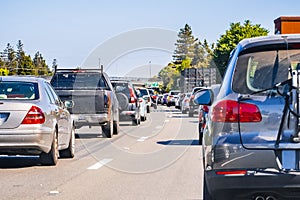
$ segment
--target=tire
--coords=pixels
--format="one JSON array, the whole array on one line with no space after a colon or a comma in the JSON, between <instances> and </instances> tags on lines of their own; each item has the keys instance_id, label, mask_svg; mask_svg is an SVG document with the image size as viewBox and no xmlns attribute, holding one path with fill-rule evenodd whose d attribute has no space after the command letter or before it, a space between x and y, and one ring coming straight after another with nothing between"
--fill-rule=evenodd
<instances>
[{"instance_id":1,"label":"tire","mask_svg":"<svg viewBox=\"0 0 300 200\"><path fill-rule=\"evenodd\" d=\"M200 123L198 124L199 138L199 145L202 145L203 133L202 123Z\"/></svg>"},{"instance_id":2,"label":"tire","mask_svg":"<svg viewBox=\"0 0 300 200\"><path fill-rule=\"evenodd\" d=\"M141 121L146 121L146 114L145 116L141 116Z\"/></svg>"},{"instance_id":3,"label":"tire","mask_svg":"<svg viewBox=\"0 0 300 200\"><path fill-rule=\"evenodd\" d=\"M120 131L119 120L117 121L113 121L113 133L114 135L118 135Z\"/></svg>"},{"instance_id":4,"label":"tire","mask_svg":"<svg viewBox=\"0 0 300 200\"><path fill-rule=\"evenodd\" d=\"M110 111L111 117L110 116L110 121L106 123L107 124L101 126L102 130L102 133L103 137L110 138L112 137L113 133L113 115L112 111Z\"/></svg>"},{"instance_id":5,"label":"tire","mask_svg":"<svg viewBox=\"0 0 300 200\"><path fill-rule=\"evenodd\" d=\"M65 158L73 158L75 154L75 129L76 128L72 127L70 141L69 140L69 145L67 149L61 150L59 152L60 157Z\"/></svg>"},{"instance_id":6,"label":"tire","mask_svg":"<svg viewBox=\"0 0 300 200\"><path fill-rule=\"evenodd\" d=\"M147 106L147 113L150 113L150 106Z\"/></svg>"},{"instance_id":7,"label":"tire","mask_svg":"<svg viewBox=\"0 0 300 200\"><path fill-rule=\"evenodd\" d=\"M205 176L204 174L203 183L203 200L213 200L212 196L211 195L208 190L206 181L205 180Z\"/></svg>"},{"instance_id":8,"label":"tire","mask_svg":"<svg viewBox=\"0 0 300 200\"><path fill-rule=\"evenodd\" d=\"M138 126L140 123L140 119L133 119L132 122L133 127L134 126Z\"/></svg>"},{"instance_id":9,"label":"tire","mask_svg":"<svg viewBox=\"0 0 300 200\"><path fill-rule=\"evenodd\" d=\"M57 164L58 160L59 151L58 150L58 145L57 132L56 129L53 135L53 139L50 151L48 153L42 152L40 155L41 164L44 165L51 166L55 166Z\"/></svg>"},{"instance_id":10,"label":"tire","mask_svg":"<svg viewBox=\"0 0 300 200\"><path fill-rule=\"evenodd\" d=\"M189 111L188 114L189 117L193 117L194 115L193 111Z\"/></svg>"},{"instance_id":11,"label":"tire","mask_svg":"<svg viewBox=\"0 0 300 200\"><path fill-rule=\"evenodd\" d=\"M128 97L123 93L116 93L116 96L119 103L119 107L121 111L127 110L128 109L129 101Z\"/></svg>"}]
</instances>

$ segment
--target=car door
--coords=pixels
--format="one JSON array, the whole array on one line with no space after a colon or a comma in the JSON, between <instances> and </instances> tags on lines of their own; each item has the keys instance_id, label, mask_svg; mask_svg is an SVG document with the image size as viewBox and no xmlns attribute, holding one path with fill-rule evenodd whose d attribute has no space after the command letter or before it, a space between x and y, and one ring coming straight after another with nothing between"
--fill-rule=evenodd
<instances>
[{"instance_id":1,"label":"car door","mask_svg":"<svg viewBox=\"0 0 300 200\"><path fill-rule=\"evenodd\" d=\"M72 128L70 123L71 121L71 117L68 111L64 107L63 103L55 92L51 85L48 82L47 84L46 82L45 87L47 93L50 97L51 101L51 105L54 110L54 111L58 126L58 139L59 145L67 145L70 139L71 128Z\"/></svg>"}]
</instances>

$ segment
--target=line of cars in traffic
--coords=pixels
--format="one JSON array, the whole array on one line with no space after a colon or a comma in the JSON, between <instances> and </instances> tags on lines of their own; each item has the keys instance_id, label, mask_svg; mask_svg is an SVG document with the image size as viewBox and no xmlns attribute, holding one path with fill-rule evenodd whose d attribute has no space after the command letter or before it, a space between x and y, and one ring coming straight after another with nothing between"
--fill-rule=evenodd
<instances>
[{"instance_id":1,"label":"line of cars in traffic","mask_svg":"<svg viewBox=\"0 0 300 200\"><path fill-rule=\"evenodd\" d=\"M56 165L59 158L73 158L75 154L75 129L85 126L102 126L102 136L109 138L119 133L119 124L120 120L131 120L133 125L138 125L147 119L147 113L149 113L153 104L149 90L143 87L136 89L129 81L119 80L110 80L106 73L101 69L55 69L55 72L50 81L42 78L26 76L8 76L0 77L0 155L30 155L39 156L42 165Z\"/></svg>"}]
</instances>

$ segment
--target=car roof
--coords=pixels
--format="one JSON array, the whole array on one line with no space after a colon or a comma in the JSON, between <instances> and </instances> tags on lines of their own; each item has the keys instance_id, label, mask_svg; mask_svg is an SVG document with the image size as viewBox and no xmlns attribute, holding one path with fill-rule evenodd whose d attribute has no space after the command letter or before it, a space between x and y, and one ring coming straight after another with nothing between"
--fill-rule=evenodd
<instances>
[{"instance_id":1,"label":"car roof","mask_svg":"<svg viewBox=\"0 0 300 200\"><path fill-rule=\"evenodd\" d=\"M244 39L240 41L239 45L243 48L247 47L264 45L273 44L281 44L286 42L300 42L300 34L282 34L280 35L274 35L264 36L249 38Z\"/></svg>"},{"instance_id":2,"label":"car roof","mask_svg":"<svg viewBox=\"0 0 300 200\"><path fill-rule=\"evenodd\" d=\"M0 81L17 81L32 82L36 82L47 81L43 78L32 76L0 76Z\"/></svg>"}]
</instances>

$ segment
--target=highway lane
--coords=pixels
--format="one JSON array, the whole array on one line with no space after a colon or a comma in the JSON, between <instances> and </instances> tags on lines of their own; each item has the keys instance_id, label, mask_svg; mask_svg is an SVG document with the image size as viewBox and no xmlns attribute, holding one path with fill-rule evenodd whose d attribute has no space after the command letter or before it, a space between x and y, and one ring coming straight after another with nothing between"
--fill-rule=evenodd
<instances>
[{"instance_id":1,"label":"highway lane","mask_svg":"<svg viewBox=\"0 0 300 200\"><path fill-rule=\"evenodd\" d=\"M173 108L160 107L149 114L147 121L138 126L131 126L131 122L121 122L121 133L111 139L103 138L99 127L93 128L83 128L76 131L79 137L76 141L76 155L74 159L60 159L58 165L54 167L40 166L38 158L32 157L0 157L1 196L7 199L202 199L202 175L201 146L197 145L197 119L188 117Z\"/></svg>"}]
</instances>

